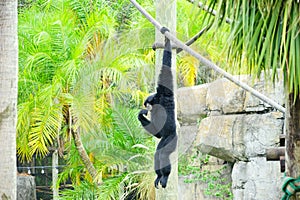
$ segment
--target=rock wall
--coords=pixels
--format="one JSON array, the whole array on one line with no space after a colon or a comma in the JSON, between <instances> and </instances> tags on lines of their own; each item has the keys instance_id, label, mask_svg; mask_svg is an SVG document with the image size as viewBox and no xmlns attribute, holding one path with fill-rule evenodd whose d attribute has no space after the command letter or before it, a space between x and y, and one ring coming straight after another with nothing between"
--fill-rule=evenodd
<instances>
[{"instance_id":1,"label":"rock wall","mask_svg":"<svg viewBox=\"0 0 300 200\"><path fill-rule=\"evenodd\" d=\"M36 200L36 189L35 178L32 176L24 174L18 174L17 179L17 200Z\"/></svg>"},{"instance_id":2,"label":"rock wall","mask_svg":"<svg viewBox=\"0 0 300 200\"><path fill-rule=\"evenodd\" d=\"M232 191L235 200L255 200L280 199L282 195L281 188L283 174L280 173L280 166L279 162L274 162L266 161L266 149L270 147L279 146L279 135L283 133L284 117L282 113L276 111L270 106L237 86L225 78L221 78L211 83L187 88L179 88L177 92L178 118L181 125L180 136L179 155L184 153L189 148L196 147L202 152L216 157L233 164L231 175L232 183ZM283 82L279 81L274 84L264 82L263 77L259 80L254 80L248 76L237 76L240 80L250 85L254 88L282 105L284 104L284 97ZM199 198L194 197L191 199L203 199L199 194Z\"/></svg>"}]
</instances>

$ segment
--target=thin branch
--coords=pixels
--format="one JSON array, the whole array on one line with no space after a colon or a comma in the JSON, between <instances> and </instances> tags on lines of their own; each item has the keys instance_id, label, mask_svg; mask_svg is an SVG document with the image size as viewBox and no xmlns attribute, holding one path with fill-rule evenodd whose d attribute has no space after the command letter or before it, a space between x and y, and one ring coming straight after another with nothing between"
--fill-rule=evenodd
<instances>
[{"instance_id":1,"label":"thin branch","mask_svg":"<svg viewBox=\"0 0 300 200\"><path fill-rule=\"evenodd\" d=\"M185 43L185 45L190 46L192 44L198 39L202 36L202 34L208 30L208 27L206 26L195 35L189 40ZM178 48L176 52L177 54L181 52L183 50L182 48Z\"/></svg>"},{"instance_id":2,"label":"thin branch","mask_svg":"<svg viewBox=\"0 0 300 200\"><path fill-rule=\"evenodd\" d=\"M234 76L222 69L212 62L206 58L202 56L179 40L173 35L168 31L162 31L163 26L158 22L142 7L134 0L130 0L133 5L147 18L150 22L168 38L179 47L181 48L199 60L200 62L221 74L226 78L231 81L245 90L249 92L258 98L272 106L283 113L285 113L285 108L278 104L278 103L267 97L251 87L235 78Z\"/></svg>"}]
</instances>

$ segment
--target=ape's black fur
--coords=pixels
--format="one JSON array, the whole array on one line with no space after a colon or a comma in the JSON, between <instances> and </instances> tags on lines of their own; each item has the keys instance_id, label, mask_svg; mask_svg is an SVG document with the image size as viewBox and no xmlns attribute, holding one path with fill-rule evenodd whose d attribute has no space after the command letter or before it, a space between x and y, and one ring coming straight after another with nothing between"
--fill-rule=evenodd
<instances>
[{"instance_id":1,"label":"ape's black fur","mask_svg":"<svg viewBox=\"0 0 300 200\"><path fill-rule=\"evenodd\" d=\"M163 62L158 81L157 92L156 94L150 96L145 100L144 105L147 107L151 107L151 121L144 116L147 115L148 111L147 109L142 109L139 114L138 118L144 128L150 133L154 136L161 139L157 147L155 155L155 171L157 175L155 182L155 187L158 188L159 182L164 189L167 184L168 179L171 169L170 154L175 151L177 144L176 126L175 113L175 108L173 86L173 80L171 68L171 64L172 56L170 40L167 37L165 40L165 46L163 54Z\"/></svg>"}]
</instances>

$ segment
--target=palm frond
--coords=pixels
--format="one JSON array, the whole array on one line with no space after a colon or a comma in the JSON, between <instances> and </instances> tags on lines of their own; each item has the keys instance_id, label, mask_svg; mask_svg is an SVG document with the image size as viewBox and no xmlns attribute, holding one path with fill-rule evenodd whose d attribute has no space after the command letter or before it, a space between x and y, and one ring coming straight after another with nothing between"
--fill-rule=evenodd
<instances>
[{"instance_id":1,"label":"palm frond","mask_svg":"<svg viewBox=\"0 0 300 200\"><path fill-rule=\"evenodd\" d=\"M65 200L83 199L87 199L92 200L98 199L97 196L96 192L97 188L95 184L87 182L81 182L81 184L77 185L73 185L73 188L71 189L66 189L61 191L60 194L60 199Z\"/></svg>"},{"instance_id":2,"label":"palm frond","mask_svg":"<svg viewBox=\"0 0 300 200\"><path fill-rule=\"evenodd\" d=\"M32 159L32 156L30 152L30 147L31 146L27 145L29 141L28 137L31 124L31 114L33 105L34 105L32 101L28 101L18 105L18 112L17 131L17 152L21 161L24 162Z\"/></svg>"},{"instance_id":3,"label":"palm frond","mask_svg":"<svg viewBox=\"0 0 300 200\"><path fill-rule=\"evenodd\" d=\"M121 184L126 176L126 173L121 174L121 175L109 178L105 180L104 179L104 184L101 185L98 191L98 199L101 200L116 200L120 199L120 195L122 195L122 189L123 191L122 184Z\"/></svg>"},{"instance_id":4,"label":"palm frond","mask_svg":"<svg viewBox=\"0 0 300 200\"><path fill-rule=\"evenodd\" d=\"M179 65L178 66L179 70L178 70L180 75L182 76L183 85L186 86L191 86L195 85L196 82L197 70L199 64L197 60L194 57L190 56L184 56L186 57L182 57L179 61Z\"/></svg>"},{"instance_id":5,"label":"palm frond","mask_svg":"<svg viewBox=\"0 0 300 200\"><path fill-rule=\"evenodd\" d=\"M61 174L60 182L70 178L74 184L74 191L67 191L63 197L67 199L103 197L105 199L119 199L120 195L118 191L123 189L120 184L124 184L126 194L135 189L142 178L143 173L138 171L142 168L148 168L152 163L154 147L154 142L142 130L136 118L138 111L116 106L114 110L111 106L128 102L131 106L136 104L134 96L141 99L153 84L152 78L154 73L150 51L148 51L150 60L145 63L145 53L144 46L149 45L145 37L154 32L154 28L145 22L140 32L136 30L129 33L125 30L119 35L115 33L116 17L120 12L113 9L112 2L99 0L93 1L85 0L65 1L57 0L39 4L20 14L20 65L20 74L21 80L19 87L26 90L20 90L20 96L25 95L19 105L18 140L18 153L25 159L29 160L33 154L44 156L50 146L55 146L55 140L60 133L67 143L66 157L67 166ZM69 130L71 128L80 130L83 143L98 172L103 172L105 181L104 188L94 188L89 182L89 177L85 176L87 172L73 143L70 138ZM130 172L137 171L129 177L120 170L115 173L107 173L105 170L115 166L125 166ZM136 33L139 37L137 41L132 40ZM121 4L125 5L126 1L120 0ZM127 26L135 26L134 22ZM138 42L144 43L142 48ZM128 44L134 44L131 49ZM141 91L135 92L137 88Z\"/></svg>"},{"instance_id":6,"label":"palm frond","mask_svg":"<svg viewBox=\"0 0 300 200\"><path fill-rule=\"evenodd\" d=\"M115 107L112 114L116 128L116 131L121 133L125 135L127 139L127 143L131 144L130 147L131 147L136 144L139 140L139 138L145 138L144 132L141 132L141 128L137 118L138 111L124 107L120 106L115 106Z\"/></svg>"},{"instance_id":7,"label":"palm frond","mask_svg":"<svg viewBox=\"0 0 300 200\"><path fill-rule=\"evenodd\" d=\"M76 130L80 127L82 131L87 132L85 131L89 131L94 128L92 127L97 127L97 115L94 114L95 108L94 110L95 103L95 99L92 94L87 91L88 92L82 93L78 93L74 95L73 101L70 107L71 114L73 119L74 119L73 129Z\"/></svg>"},{"instance_id":8,"label":"palm frond","mask_svg":"<svg viewBox=\"0 0 300 200\"><path fill-rule=\"evenodd\" d=\"M296 96L299 94L300 84L299 78L298 53L300 47L299 24L300 20L299 13L299 4L295 1L291 0L285 1L264 1L260 0L250 1L224 1L220 0L216 2L214 9L218 10L217 12L222 13L233 20L231 27L231 33L228 39L228 45L224 48L228 53L229 62L240 69L242 65L247 65L248 71L259 76L262 71L270 75L273 81L277 78L278 69L282 69L284 73L285 81L288 91ZM220 20L216 17L216 21Z\"/></svg>"},{"instance_id":9,"label":"palm frond","mask_svg":"<svg viewBox=\"0 0 300 200\"><path fill-rule=\"evenodd\" d=\"M56 98L53 99L54 95L52 94L57 94L57 91L51 86L49 86L40 91L36 100L36 105L31 113L30 124L30 128L28 138L28 145L30 146L31 150L30 154L32 155L35 153L39 156L45 156L48 152L48 147L50 147L60 132L60 130L63 118L62 113L62 106L60 105Z\"/></svg>"}]
</instances>

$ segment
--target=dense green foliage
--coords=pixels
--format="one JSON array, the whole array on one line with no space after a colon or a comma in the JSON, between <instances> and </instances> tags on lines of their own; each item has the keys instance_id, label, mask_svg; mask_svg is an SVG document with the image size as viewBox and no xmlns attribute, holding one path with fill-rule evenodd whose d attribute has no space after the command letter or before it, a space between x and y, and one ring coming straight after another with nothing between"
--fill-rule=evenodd
<instances>
[{"instance_id":1,"label":"dense green foliage","mask_svg":"<svg viewBox=\"0 0 300 200\"><path fill-rule=\"evenodd\" d=\"M143 180L147 181L151 171L152 155L150 150L154 144L151 138L146 135L136 120L137 110L132 108L139 106L151 86L151 76L154 72L150 59L146 60L150 51L141 49L126 37L134 34L125 29L131 23L120 22L120 15L125 16L124 10L116 9L120 5L116 2L103 1L75 1L36 1L19 10L19 85L18 126L17 145L19 157L23 162L31 160L33 156L42 158L49 153L49 148L57 148L68 165L60 175L61 182L71 178L75 190L63 192L66 199L73 199L86 187L90 189L94 187L73 143L70 129L80 130L83 142L90 158L97 170L102 176L105 184L98 188L94 192L95 197L104 199L115 198L119 196L120 183L124 183L124 196L134 190L138 194L146 196L151 195L151 188L145 192L144 188L154 186L145 184ZM139 163L145 163L142 167Z\"/></svg>"},{"instance_id":2,"label":"dense green foliage","mask_svg":"<svg viewBox=\"0 0 300 200\"><path fill-rule=\"evenodd\" d=\"M58 131L63 128L66 118L65 107L69 106L78 123L77 126L89 131L90 127L100 127L96 125L104 119L102 115L114 100L121 103L139 105L141 99L148 91L147 81L152 82L146 78L152 75L151 69L143 71L143 67L149 67L144 58L146 54L135 49L131 49L119 43L115 29L118 13L114 12L112 7L105 5L97 5L97 10L93 11L81 10L83 1L64 1L66 2L56 1L49 4L38 5L22 11L19 16L19 43L20 47L19 62L20 67L19 78L19 107L18 140L22 143L29 143L29 146L19 146L18 151L23 160L30 159L33 154L44 156L47 152L47 147L51 146ZM138 92L140 87L144 88L144 93ZM138 83L137 77L144 81Z\"/></svg>"},{"instance_id":3,"label":"dense green foliage","mask_svg":"<svg viewBox=\"0 0 300 200\"><path fill-rule=\"evenodd\" d=\"M275 80L280 70L284 73L285 83L289 93L294 93L295 97L299 94L300 84L299 51L300 47L299 24L299 2L292 0L283 0L273 1L257 0L249 1L220 0L213 1L212 8L215 8L220 15L215 18L215 22L220 25L220 18L228 17L232 19L231 27L227 45L225 49L228 53L229 62L238 67L247 66L249 72L259 75L263 71L268 74Z\"/></svg>"},{"instance_id":4,"label":"dense green foliage","mask_svg":"<svg viewBox=\"0 0 300 200\"><path fill-rule=\"evenodd\" d=\"M67 165L60 174L58 185L70 179L73 189L61 191L61 199L74 199L78 198L97 199L115 199L136 196L140 199L154 199L153 176L153 166L154 141L141 128L136 118L137 114L137 108L141 106L144 98L155 89L154 76L154 53L151 49L154 39L154 27L133 8L129 1L121 0L98 0L94 1L84 0L50 1L38 0L34 1L22 0L19 5L19 91L17 135L17 152L21 162L30 162L33 157L40 159L49 154L50 149L58 149L62 162ZM184 40L197 33L204 23L194 23L194 20L201 22L204 18L194 6L183 1L177 3L183 9L178 14L178 37ZM194 85L200 82L198 78L198 61L183 52L178 57L178 85ZM104 181L100 186L96 186L83 163L72 138L71 130L78 130L90 160ZM209 44L213 41L221 45L224 41L209 33L194 44L192 48L199 48L203 52L215 52L211 58L222 62L218 49ZM154 15L154 9L152 1L146 1L142 5Z\"/></svg>"}]
</instances>

